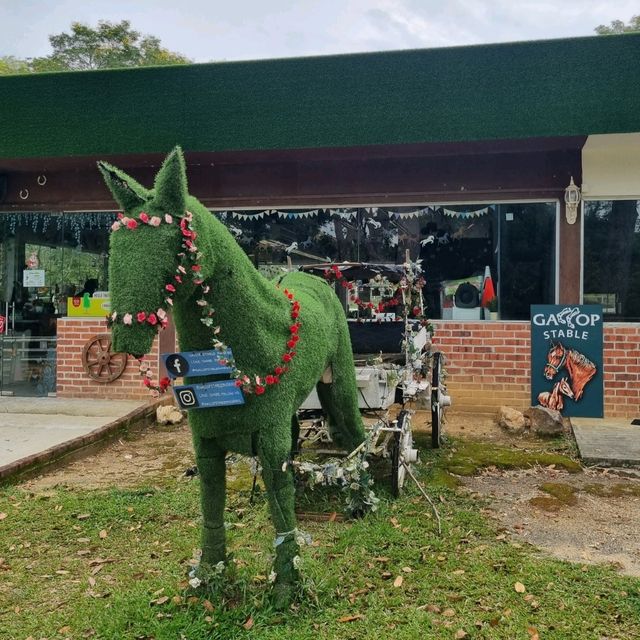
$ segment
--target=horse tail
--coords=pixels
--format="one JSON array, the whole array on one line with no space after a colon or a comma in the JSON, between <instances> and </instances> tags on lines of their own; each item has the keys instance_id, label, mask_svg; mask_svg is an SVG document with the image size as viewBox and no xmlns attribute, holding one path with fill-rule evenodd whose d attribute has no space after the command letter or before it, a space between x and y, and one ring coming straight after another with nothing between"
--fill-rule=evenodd
<instances>
[{"instance_id":1,"label":"horse tail","mask_svg":"<svg viewBox=\"0 0 640 640\"><path fill-rule=\"evenodd\" d=\"M337 342L333 357L330 363L332 374L332 381L328 383L318 382L317 391L321 405L328 418L330 434L337 445L349 451L355 449L365 438L362 420L359 408L353 356L347 323L344 321L343 309L339 308L335 311L342 316L337 323Z\"/></svg>"}]
</instances>

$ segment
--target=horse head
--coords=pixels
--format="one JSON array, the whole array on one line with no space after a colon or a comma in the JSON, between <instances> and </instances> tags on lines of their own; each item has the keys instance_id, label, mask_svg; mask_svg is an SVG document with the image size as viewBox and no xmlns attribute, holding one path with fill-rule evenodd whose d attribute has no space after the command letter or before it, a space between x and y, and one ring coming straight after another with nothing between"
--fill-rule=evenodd
<instances>
[{"instance_id":1,"label":"horse head","mask_svg":"<svg viewBox=\"0 0 640 640\"><path fill-rule=\"evenodd\" d=\"M551 380L565 364L566 356L566 351L564 347L561 343L551 341L547 357L547 361L544 370L544 374L547 379Z\"/></svg>"},{"instance_id":2,"label":"horse head","mask_svg":"<svg viewBox=\"0 0 640 640\"><path fill-rule=\"evenodd\" d=\"M573 399L574 398L574 394L569 382L568 378L562 377L558 384L558 389L561 394Z\"/></svg>"},{"instance_id":3,"label":"horse head","mask_svg":"<svg viewBox=\"0 0 640 640\"><path fill-rule=\"evenodd\" d=\"M175 298L192 294L196 286L195 277L202 278L201 274L191 270L195 264L195 255L191 255L190 250L196 235L192 228L192 214L187 212L187 207L194 209L203 208L195 199L188 197L185 164L181 150L178 146L168 155L156 176L153 190L148 190L122 171L104 162L99 162L98 166L114 198L123 211L113 225L110 240L109 278L112 312L110 320L114 350L140 355L150 352L156 332L168 323L167 315Z\"/></svg>"}]
</instances>

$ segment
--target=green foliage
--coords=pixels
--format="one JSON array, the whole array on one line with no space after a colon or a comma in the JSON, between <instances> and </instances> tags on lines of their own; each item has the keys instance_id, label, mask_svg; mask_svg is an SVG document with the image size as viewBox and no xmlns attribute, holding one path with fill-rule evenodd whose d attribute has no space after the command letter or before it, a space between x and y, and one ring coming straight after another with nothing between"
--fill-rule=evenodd
<instances>
[{"instance_id":1,"label":"green foliage","mask_svg":"<svg viewBox=\"0 0 640 640\"><path fill-rule=\"evenodd\" d=\"M20 60L9 57L0 58L0 75L33 72L37 73L50 72L133 67L179 65L191 62L187 57L164 48L157 37L145 35L131 28L129 20L116 23L101 20L95 28L79 22L73 22L70 31L48 36L53 51L50 55L26 60Z\"/></svg>"},{"instance_id":2,"label":"green foliage","mask_svg":"<svg viewBox=\"0 0 640 640\"><path fill-rule=\"evenodd\" d=\"M5 75L13 75L27 73L31 70L27 61L18 59L12 56L0 56L0 76Z\"/></svg>"},{"instance_id":3,"label":"green foliage","mask_svg":"<svg viewBox=\"0 0 640 640\"><path fill-rule=\"evenodd\" d=\"M610 35L626 33L640 32L640 15L636 15L631 17L627 25L622 20L614 20L608 25L600 25L594 29L598 35Z\"/></svg>"}]
</instances>

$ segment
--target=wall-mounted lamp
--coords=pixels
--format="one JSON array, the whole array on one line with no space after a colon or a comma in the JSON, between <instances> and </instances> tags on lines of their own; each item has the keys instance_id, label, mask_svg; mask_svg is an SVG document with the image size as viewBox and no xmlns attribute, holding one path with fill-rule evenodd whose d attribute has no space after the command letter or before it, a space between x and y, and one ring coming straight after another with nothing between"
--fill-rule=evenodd
<instances>
[{"instance_id":1,"label":"wall-mounted lamp","mask_svg":"<svg viewBox=\"0 0 640 640\"><path fill-rule=\"evenodd\" d=\"M572 175L571 177L569 186L565 190L565 209L566 219L568 224L574 224L577 219L577 212L581 197L581 192L579 187L575 185Z\"/></svg>"}]
</instances>

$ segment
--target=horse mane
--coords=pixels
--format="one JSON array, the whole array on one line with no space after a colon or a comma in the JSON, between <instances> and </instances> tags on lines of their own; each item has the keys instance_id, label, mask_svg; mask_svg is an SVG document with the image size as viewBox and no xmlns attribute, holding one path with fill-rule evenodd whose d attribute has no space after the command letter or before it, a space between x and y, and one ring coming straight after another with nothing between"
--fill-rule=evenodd
<instances>
[{"instance_id":1,"label":"horse mane","mask_svg":"<svg viewBox=\"0 0 640 640\"><path fill-rule=\"evenodd\" d=\"M573 349L569 349L568 357L571 358L574 363L578 365L578 367L585 369L595 369L596 365L591 361L587 357L581 353Z\"/></svg>"}]
</instances>

